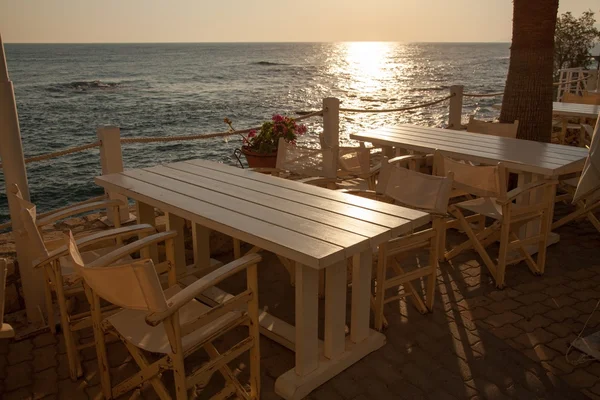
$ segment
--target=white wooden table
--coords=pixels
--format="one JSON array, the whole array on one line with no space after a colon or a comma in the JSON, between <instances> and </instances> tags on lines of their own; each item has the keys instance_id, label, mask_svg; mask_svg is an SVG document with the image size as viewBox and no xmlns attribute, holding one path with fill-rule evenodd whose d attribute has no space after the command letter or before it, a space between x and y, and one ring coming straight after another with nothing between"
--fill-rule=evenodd
<instances>
[{"instance_id":1,"label":"white wooden table","mask_svg":"<svg viewBox=\"0 0 600 400\"><path fill-rule=\"evenodd\" d=\"M502 162L512 172L519 173L519 186L545 177L556 178L562 175L582 171L588 153L587 149L563 145L546 143L460 131L403 124L350 135L351 139L370 142L377 146L383 147L386 154L394 154L390 149L397 148L431 154L437 149L447 156L463 160L492 165ZM529 223L523 236L529 236L540 230L536 224ZM549 245L558 242L559 238L557 234L552 233L549 238ZM526 203L528 199L521 200Z\"/></svg>"},{"instance_id":2,"label":"white wooden table","mask_svg":"<svg viewBox=\"0 0 600 400\"><path fill-rule=\"evenodd\" d=\"M385 344L385 336L369 328L372 256L373 249L393 237L410 231L430 221L428 214L384 203L203 160L193 160L97 177L95 182L110 192L122 194L137 201L139 222L154 223L154 206L168 215L168 229L179 230L176 253L184 255L183 236L184 219L192 221L195 253L199 262L209 266L208 230L212 229L292 260L296 264L295 307L295 327L263 312L261 316L262 333L295 351L295 367L278 378L275 385L276 393L287 399L299 399L365 356ZM318 297L319 273L323 269L326 275L324 333L322 342L318 337ZM353 259L350 337L345 336L347 277L347 261ZM185 257L176 260L178 269L185 270Z\"/></svg>"},{"instance_id":3,"label":"white wooden table","mask_svg":"<svg viewBox=\"0 0 600 400\"><path fill-rule=\"evenodd\" d=\"M557 102L553 102L553 115L564 117L572 117L589 118L596 119L600 111L600 106L598 105L579 104L575 103ZM491 107L501 110L502 106L500 102Z\"/></svg>"},{"instance_id":4,"label":"white wooden table","mask_svg":"<svg viewBox=\"0 0 600 400\"><path fill-rule=\"evenodd\" d=\"M593 105L572 103L558 102L553 102L553 114L556 115L566 117L580 117L587 118L596 119L600 113L600 105Z\"/></svg>"}]
</instances>

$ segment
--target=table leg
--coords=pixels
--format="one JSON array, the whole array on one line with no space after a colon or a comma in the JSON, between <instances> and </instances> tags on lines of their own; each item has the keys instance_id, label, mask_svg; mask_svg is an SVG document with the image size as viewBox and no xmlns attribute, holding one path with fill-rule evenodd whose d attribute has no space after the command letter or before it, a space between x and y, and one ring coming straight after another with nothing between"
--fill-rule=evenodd
<instances>
[{"instance_id":1,"label":"table leg","mask_svg":"<svg viewBox=\"0 0 600 400\"><path fill-rule=\"evenodd\" d=\"M325 322L324 345L324 356L330 359L337 357L345 351L345 321L346 317L347 271L347 264L345 260L342 262L326 268L325 291Z\"/></svg>"},{"instance_id":2,"label":"table leg","mask_svg":"<svg viewBox=\"0 0 600 400\"><path fill-rule=\"evenodd\" d=\"M370 331L369 325L370 313L372 257L372 250L368 249L353 257L352 290L351 317L351 321L350 338L353 343L358 343L366 339Z\"/></svg>"},{"instance_id":3,"label":"table leg","mask_svg":"<svg viewBox=\"0 0 600 400\"><path fill-rule=\"evenodd\" d=\"M211 265L210 254L210 229L207 228L195 223L192 223L193 250L194 256L194 264L196 268L200 269L207 268Z\"/></svg>"},{"instance_id":4,"label":"table leg","mask_svg":"<svg viewBox=\"0 0 600 400\"><path fill-rule=\"evenodd\" d=\"M170 213L167 213L167 225L166 230L173 230L177 232L177 236L173 239L174 243L174 248L175 266L178 276L187 272L186 265L184 234L185 220L180 217Z\"/></svg>"},{"instance_id":5,"label":"table leg","mask_svg":"<svg viewBox=\"0 0 600 400\"><path fill-rule=\"evenodd\" d=\"M295 312L296 330L296 341L295 345L296 353L295 357L296 361L295 371L298 376L304 376L317 369L319 357L318 340L318 297L319 275L318 270L300 264L296 264L296 284L295 288L296 296Z\"/></svg>"},{"instance_id":6,"label":"table leg","mask_svg":"<svg viewBox=\"0 0 600 400\"><path fill-rule=\"evenodd\" d=\"M393 147L391 146L383 146L382 149L383 156L388 157L386 158L390 159L395 157L395 151Z\"/></svg>"},{"instance_id":7,"label":"table leg","mask_svg":"<svg viewBox=\"0 0 600 400\"><path fill-rule=\"evenodd\" d=\"M149 224L155 227L156 223L155 212L154 207L145 203L136 200L136 206L137 224ZM141 250L141 254L142 258L151 258L156 265L159 262L158 257L158 250L156 245L151 245L150 248L146 248ZM144 237L149 235L143 235Z\"/></svg>"}]
</instances>

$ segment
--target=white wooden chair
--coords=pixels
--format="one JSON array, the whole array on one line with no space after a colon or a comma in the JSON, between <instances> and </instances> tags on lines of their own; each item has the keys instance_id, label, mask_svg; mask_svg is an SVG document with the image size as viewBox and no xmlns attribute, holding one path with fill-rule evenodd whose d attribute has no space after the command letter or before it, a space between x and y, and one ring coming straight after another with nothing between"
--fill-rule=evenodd
<instances>
[{"instance_id":1,"label":"white wooden chair","mask_svg":"<svg viewBox=\"0 0 600 400\"><path fill-rule=\"evenodd\" d=\"M467 132L478 133L490 135L503 137L516 138L517 136L519 121L515 119L514 123L496 123L479 120L475 119L473 115L471 115L467 126Z\"/></svg>"},{"instance_id":2,"label":"white wooden chair","mask_svg":"<svg viewBox=\"0 0 600 400\"><path fill-rule=\"evenodd\" d=\"M600 192L596 191L586 195L584 199L578 201L576 205L577 209L573 212L565 216L552 224L552 230L556 229L572 221L583 218L587 218L600 233L600 222L594 213L600 209ZM566 195L557 196L557 201L568 200L572 200L579 183L580 177L576 177L563 180L560 181L559 188L564 191ZM591 138L594 138L595 136L600 134L600 116L599 116L593 132L591 132L591 126L585 125L588 129Z\"/></svg>"},{"instance_id":3,"label":"white wooden chair","mask_svg":"<svg viewBox=\"0 0 600 400\"><path fill-rule=\"evenodd\" d=\"M406 207L431 213L432 217L432 227L424 230L393 239L379 246L376 281L376 295L371 299L375 315L375 328L381 330L387 322L384 316L384 305L390 302L402 299L409 296L418 310L423 313L433 310L438 266L438 249L439 235L443 232L450 192L452 188L452 176L442 177L423 174L406 168L415 160L414 156L399 156L392 163L385 158L383 159L375 193L371 192L348 191L352 193L398 204ZM406 271L397 260L398 256L404 253L429 248L429 259L427 265L421 264L414 270ZM423 300L414 284L415 281L419 282L425 278L426 282L424 291L425 299ZM389 289L396 289L396 294L391 297L385 297Z\"/></svg>"},{"instance_id":4,"label":"white wooden chair","mask_svg":"<svg viewBox=\"0 0 600 400\"><path fill-rule=\"evenodd\" d=\"M160 377L164 370L172 370L174 374L176 400L188 399L187 390L208 382L214 372L219 371L228 385L214 397L223 399L235 395L243 399L258 399L260 395L260 371L257 264L262 259L256 254L247 255L208 274L186 287L178 285L174 263L168 261L169 288L163 290L153 262L148 259L117 265L112 264L126 253L124 249L119 249L90 263L85 263L72 236L65 235L74 266L84 280L86 292L91 308L102 389L106 399L117 398L149 381L161 400L172 398ZM104 334L112 334L121 339L141 371L112 387ZM245 270L247 277L246 290L214 308L205 305L194 298L228 277ZM248 325L249 336L221 354L212 343L236 327ZM227 364L250 351L250 391L244 388ZM203 348L211 360L186 375L183 359ZM123 309L107 318L100 311L101 298ZM145 353L160 354L159 360L150 362ZM173 247L168 246L167 259L174 260Z\"/></svg>"},{"instance_id":5,"label":"white wooden chair","mask_svg":"<svg viewBox=\"0 0 600 400\"><path fill-rule=\"evenodd\" d=\"M507 192L506 185L506 169L501 163L496 166L475 166L459 162L443 156L438 152L435 156L434 167L437 175L454 174L454 187L479 197L474 199L457 203L450 206L451 214L456 217L469 240L447 252L445 258L450 259L467 249L473 247L481 257L500 288L505 287L505 271L508 260L509 251L514 250L518 251L534 274L542 274L545 268L546 246L551 220L552 200L557 181L541 180L530 183ZM476 233L462 211L489 218L494 221L490 226L485 227ZM529 222L539 222L541 232L526 238L519 238L519 229ZM501 242L497 262L493 261L485 248L498 239ZM532 258L527 249L528 245L538 245L536 261ZM531 197L530 204L514 203L526 195Z\"/></svg>"},{"instance_id":6,"label":"white wooden chair","mask_svg":"<svg viewBox=\"0 0 600 400\"><path fill-rule=\"evenodd\" d=\"M60 246L54 241L45 243L42 233L42 228L59 220L88 211L113 207L117 209L121 202L116 200L105 200L68 209L47 216L41 219L36 219L36 209L35 205L23 199L15 184L11 193L20 205L20 215L23 225L23 231L15 233L26 237L30 250L29 257L35 269L40 269L39 273L44 273L44 283L46 310L48 325L52 333L56 334L56 328L54 314L54 295L59 309L62 332L65 340L71 379L76 380L82 373L79 351L87 347L93 346L93 342L82 344L77 344L76 336L77 332L91 326L90 312L86 312L74 314L70 309L69 300L83 292L81 281L75 273L73 266L68 256L68 248L64 245ZM82 248L89 249L82 255L87 262L100 257L115 248L115 243L121 243L124 237L136 235L144 236L155 232L155 228L150 225L145 224L117 228L96 233L82 237L79 241ZM136 245L137 250L148 246L148 241L141 241ZM110 312L111 306L105 311Z\"/></svg>"},{"instance_id":7,"label":"white wooden chair","mask_svg":"<svg viewBox=\"0 0 600 400\"><path fill-rule=\"evenodd\" d=\"M275 176L301 181L305 183L321 186L334 187L337 180L335 177L325 178L325 162L328 157L332 157L333 153L330 149L311 148L300 146L287 142L281 137L278 143L277 163L275 168L253 168L252 170L257 172L268 173Z\"/></svg>"},{"instance_id":8,"label":"white wooden chair","mask_svg":"<svg viewBox=\"0 0 600 400\"><path fill-rule=\"evenodd\" d=\"M0 257L0 339L9 339L15 336L15 333L11 325L4 323L4 314L5 296L5 292L7 272L8 265L6 260Z\"/></svg>"}]
</instances>

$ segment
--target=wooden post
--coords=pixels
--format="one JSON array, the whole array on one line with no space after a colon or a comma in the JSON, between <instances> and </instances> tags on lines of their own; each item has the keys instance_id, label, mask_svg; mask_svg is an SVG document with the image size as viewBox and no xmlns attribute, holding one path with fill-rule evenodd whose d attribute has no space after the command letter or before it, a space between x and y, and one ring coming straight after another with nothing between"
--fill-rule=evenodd
<instances>
[{"instance_id":1,"label":"wooden post","mask_svg":"<svg viewBox=\"0 0 600 400\"><path fill-rule=\"evenodd\" d=\"M463 93L464 87L461 85L454 85L450 87L450 93L454 97L450 98L449 111L449 118L448 129L457 130L462 130L462 115L463 97Z\"/></svg>"},{"instance_id":2,"label":"wooden post","mask_svg":"<svg viewBox=\"0 0 600 400\"><path fill-rule=\"evenodd\" d=\"M586 83L586 89L589 91L594 91L600 89L599 81L600 77L599 75L600 75L598 70L593 70L588 72L588 77Z\"/></svg>"},{"instance_id":3,"label":"wooden post","mask_svg":"<svg viewBox=\"0 0 600 400\"><path fill-rule=\"evenodd\" d=\"M18 185L24 200L29 201L30 197L19 124L13 85L9 78L3 43L0 35L0 157L2 161L5 185L5 193L8 195L13 184ZM41 322L41 309L44 305L44 288L43 275L32 270L31 261L28 256L28 245L26 235L14 234L15 242L25 302L27 317L30 322ZM20 232L23 228L19 214L20 206L11 195L7 197L13 232Z\"/></svg>"},{"instance_id":4,"label":"wooden post","mask_svg":"<svg viewBox=\"0 0 600 400\"><path fill-rule=\"evenodd\" d=\"M103 175L122 172L124 168L123 164L120 137L120 128L111 126L105 126L97 128L97 136L101 142L100 151L101 167ZM129 208L127 204L127 197L116 193L109 193L109 198L121 200L125 203L125 206L119 208L119 214L120 222L124 223L129 220ZM112 211L108 209L108 220L114 224L116 217Z\"/></svg>"},{"instance_id":5,"label":"wooden post","mask_svg":"<svg viewBox=\"0 0 600 400\"><path fill-rule=\"evenodd\" d=\"M337 178L337 171L339 152L339 107L340 101L336 98L325 98L323 101L323 143L327 148L332 150L324 152L324 178Z\"/></svg>"}]
</instances>

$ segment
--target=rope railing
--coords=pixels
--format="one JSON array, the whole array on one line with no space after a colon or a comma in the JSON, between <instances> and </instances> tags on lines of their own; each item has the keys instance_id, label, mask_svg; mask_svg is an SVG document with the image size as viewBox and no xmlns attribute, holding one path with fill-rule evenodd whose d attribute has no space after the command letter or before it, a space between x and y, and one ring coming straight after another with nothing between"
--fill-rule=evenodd
<instances>
[{"instance_id":1,"label":"rope railing","mask_svg":"<svg viewBox=\"0 0 600 400\"><path fill-rule=\"evenodd\" d=\"M587 81L588 77L584 77L579 79L565 82L557 82L553 83L553 86L560 86L567 85L584 81Z\"/></svg>"},{"instance_id":2,"label":"rope railing","mask_svg":"<svg viewBox=\"0 0 600 400\"><path fill-rule=\"evenodd\" d=\"M504 92L498 92L494 93L484 93L480 94L464 93L463 94L464 97L492 97L503 96L504 94Z\"/></svg>"},{"instance_id":3,"label":"rope railing","mask_svg":"<svg viewBox=\"0 0 600 400\"><path fill-rule=\"evenodd\" d=\"M338 110L341 112L364 113L380 113L395 112L406 111L425 107L441 103L455 96L457 94L453 94L437 100L431 102L419 104L418 105L400 108L388 109L363 109L341 108Z\"/></svg>"},{"instance_id":4,"label":"rope railing","mask_svg":"<svg viewBox=\"0 0 600 400\"><path fill-rule=\"evenodd\" d=\"M121 143L127 144L132 143L170 142L175 141L182 141L215 138L247 133L253 130L259 130L261 127L255 127L242 130L191 135L174 136L164 137L144 137L120 138ZM95 142L66 149L60 151L44 154L27 158L23 161L27 164L34 162L47 160L99 147L103 144L100 140ZM305 112L303 115L294 119L298 121L317 116L323 116L323 109L317 111ZM0 163L0 168L3 168L3 163Z\"/></svg>"}]
</instances>

